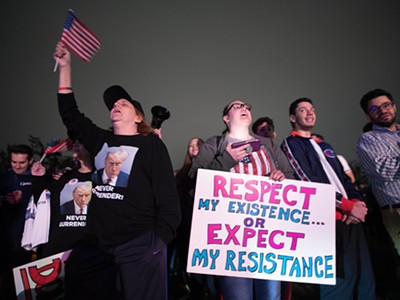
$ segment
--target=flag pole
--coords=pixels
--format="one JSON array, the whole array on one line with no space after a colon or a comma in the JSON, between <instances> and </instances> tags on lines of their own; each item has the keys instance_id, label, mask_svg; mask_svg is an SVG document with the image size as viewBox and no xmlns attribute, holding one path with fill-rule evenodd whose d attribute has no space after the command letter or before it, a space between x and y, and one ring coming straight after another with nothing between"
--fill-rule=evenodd
<instances>
[{"instance_id":1,"label":"flag pole","mask_svg":"<svg viewBox=\"0 0 400 300\"><path fill-rule=\"evenodd\" d=\"M46 156L46 151L42 156L40 160L39 161L41 164Z\"/></svg>"},{"instance_id":2,"label":"flag pole","mask_svg":"<svg viewBox=\"0 0 400 300\"><path fill-rule=\"evenodd\" d=\"M58 61L56 61L54 67L53 72L56 72L58 67Z\"/></svg>"},{"instance_id":3,"label":"flag pole","mask_svg":"<svg viewBox=\"0 0 400 300\"><path fill-rule=\"evenodd\" d=\"M58 61L56 60L53 70L53 72L56 72L58 67ZM71 9L68 10L71 11L73 14L73 10Z\"/></svg>"}]
</instances>

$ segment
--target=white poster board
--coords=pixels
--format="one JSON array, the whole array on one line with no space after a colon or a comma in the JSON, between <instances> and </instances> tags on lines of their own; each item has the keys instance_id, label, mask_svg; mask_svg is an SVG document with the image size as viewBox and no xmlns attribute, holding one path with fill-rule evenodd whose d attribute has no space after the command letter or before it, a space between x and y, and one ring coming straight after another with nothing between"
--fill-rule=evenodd
<instances>
[{"instance_id":1,"label":"white poster board","mask_svg":"<svg viewBox=\"0 0 400 300\"><path fill-rule=\"evenodd\" d=\"M65 296L64 289L64 263L69 256L71 250L69 250L14 268L13 271L17 298L30 300L37 299L60 299Z\"/></svg>"},{"instance_id":2,"label":"white poster board","mask_svg":"<svg viewBox=\"0 0 400 300\"><path fill-rule=\"evenodd\" d=\"M335 258L335 190L331 185L289 180L278 182L272 181L265 177L198 169L187 269L191 273L195 273L276 280L333 285L336 281Z\"/></svg>"}]
</instances>

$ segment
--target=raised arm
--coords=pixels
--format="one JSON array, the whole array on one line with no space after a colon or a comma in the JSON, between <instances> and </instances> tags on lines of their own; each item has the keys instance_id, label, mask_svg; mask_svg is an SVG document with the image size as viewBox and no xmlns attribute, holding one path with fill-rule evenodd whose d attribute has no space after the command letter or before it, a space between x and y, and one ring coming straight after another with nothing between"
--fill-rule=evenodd
<instances>
[{"instance_id":1,"label":"raised arm","mask_svg":"<svg viewBox=\"0 0 400 300\"><path fill-rule=\"evenodd\" d=\"M106 131L97 127L92 121L79 111L72 88L71 71L71 57L69 52L63 43L59 42L57 45L53 56L58 64L59 72L58 103L59 112L64 124L67 128L70 135L77 139L81 140L85 147L91 154L95 153L97 144L101 142L98 141L104 136L102 132Z\"/></svg>"},{"instance_id":2,"label":"raised arm","mask_svg":"<svg viewBox=\"0 0 400 300\"><path fill-rule=\"evenodd\" d=\"M72 93L72 89L71 68L71 58L70 53L62 42L58 42L53 56L55 60L58 65L59 71L59 80L58 93L65 94Z\"/></svg>"}]
</instances>

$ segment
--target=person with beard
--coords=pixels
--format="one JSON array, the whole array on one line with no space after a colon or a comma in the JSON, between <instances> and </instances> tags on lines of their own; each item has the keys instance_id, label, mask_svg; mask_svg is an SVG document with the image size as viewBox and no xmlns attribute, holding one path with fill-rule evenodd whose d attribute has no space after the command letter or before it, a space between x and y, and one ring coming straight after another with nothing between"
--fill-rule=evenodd
<instances>
[{"instance_id":1,"label":"person with beard","mask_svg":"<svg viewBox=\"0 0 400 300\"><path fill-rule=\"evenodd\" d=\"M400 254L400 148L400 127L396 122L396 115L397 109L391 93L381 89L375 89L367 93L361 98L360 105L363 110L372 123L372 130L364 133L360 137L357 143L357 155L370 181L373 193L381 209L383 223L392 239L398 254Z\"/></svg>"}]
</instances>

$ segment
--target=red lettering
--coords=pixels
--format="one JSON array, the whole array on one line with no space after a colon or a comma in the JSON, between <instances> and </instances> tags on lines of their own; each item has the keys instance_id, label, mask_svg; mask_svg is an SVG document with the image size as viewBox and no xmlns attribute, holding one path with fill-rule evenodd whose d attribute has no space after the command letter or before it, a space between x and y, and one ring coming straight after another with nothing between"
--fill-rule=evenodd
<instances>
[{"instance_id":1,"label":"red lettering","mask_svg":"<svg viewBox=\"0 0 400 300\"><path fill-rule=\"evenodd\" d=\"M62 264L60 258L55 258L57 259L53 259L53 262L40 268L38 268L34 266L28 268L31 279L37 284L37 287L40 286L44 285L50 282L55 280L59 275L61 271L61 268ZM49 274L45 275L42 274L47 271L50 270L52 271Z\"/></svg>"},{"instance_id":2,"label":"red lettering","mask_svg":"<svg viewBox=\"0 0 400 300\"><path fill-rule=\"evenodd\" d=\"M282 185L283 184L272 184L272 189L270 194L270 198L269 202L274 204L278 204L280 203L280 199L276 199L276 195L277 197L279 194L279 190L281 189Z\"/></svg>"},{"instance_id":3,"label":"red lettering","mask_svg":"<svg viewBox=\"0 0 400 300\"><path fill-rule=\"evenodd\" d=\"M235 245L240 245L239 241L238 240L235 235L236 233L240 228L240 226L238 225L236 225L232 228L230 228L229 224L227 224L225 225L228 232L228 235L224 243L225 245L230 243L231 239Z\"/></svg>"},{"instance_id":4,"label":"red lettering","mask_svg":"<svg viewBox=\"0 0 400 300\"><path fill-rule=\"evenodd\" d=\"M218 197L219 196L219 192L221 192L223 198L224 197L228 197L228 194L225 188L226 182L227 184L226 178L222 176L217 175L215 176L214 177L214 193L213 191L214 197Z\"/></svg>"},{"instance_id":5,"label":"red lettering","mask_svg":"<svg viewBox=\"0 0 400 300\"><path fill-rule=\"evenodd\" d=\"M208 244L222 244L222 240L221 239L217 239L218 235L214 232L221 229L221 224L208 224Z\"/></svg>"},{"instance_id":6,"label":"red lettering","mask_svg":"<svg viewBox=\"0 0 400 300\"><path fill-rule=\"evenodd\" d=\"M237 186L239 185L243 185L244 180L240 178L231 178L230 193L230 198L241 200L242 199L242 195L240 194L235 194L235 191L237 191L239 187Z\"/></svg>"},{"instance_id":7,"label":"red lettering","mask_svg":"<svg viewBox=\"0 0 400 300\"><path fill-rule=\"evenodd\" d=\"M316 193L316 188L301 187L300 189L300 193L304 193L305 195L305 196L304 200L302 209L307 209L309 208L309 204L311 195L315 195Z\"/></svg>"}]
</instances>

